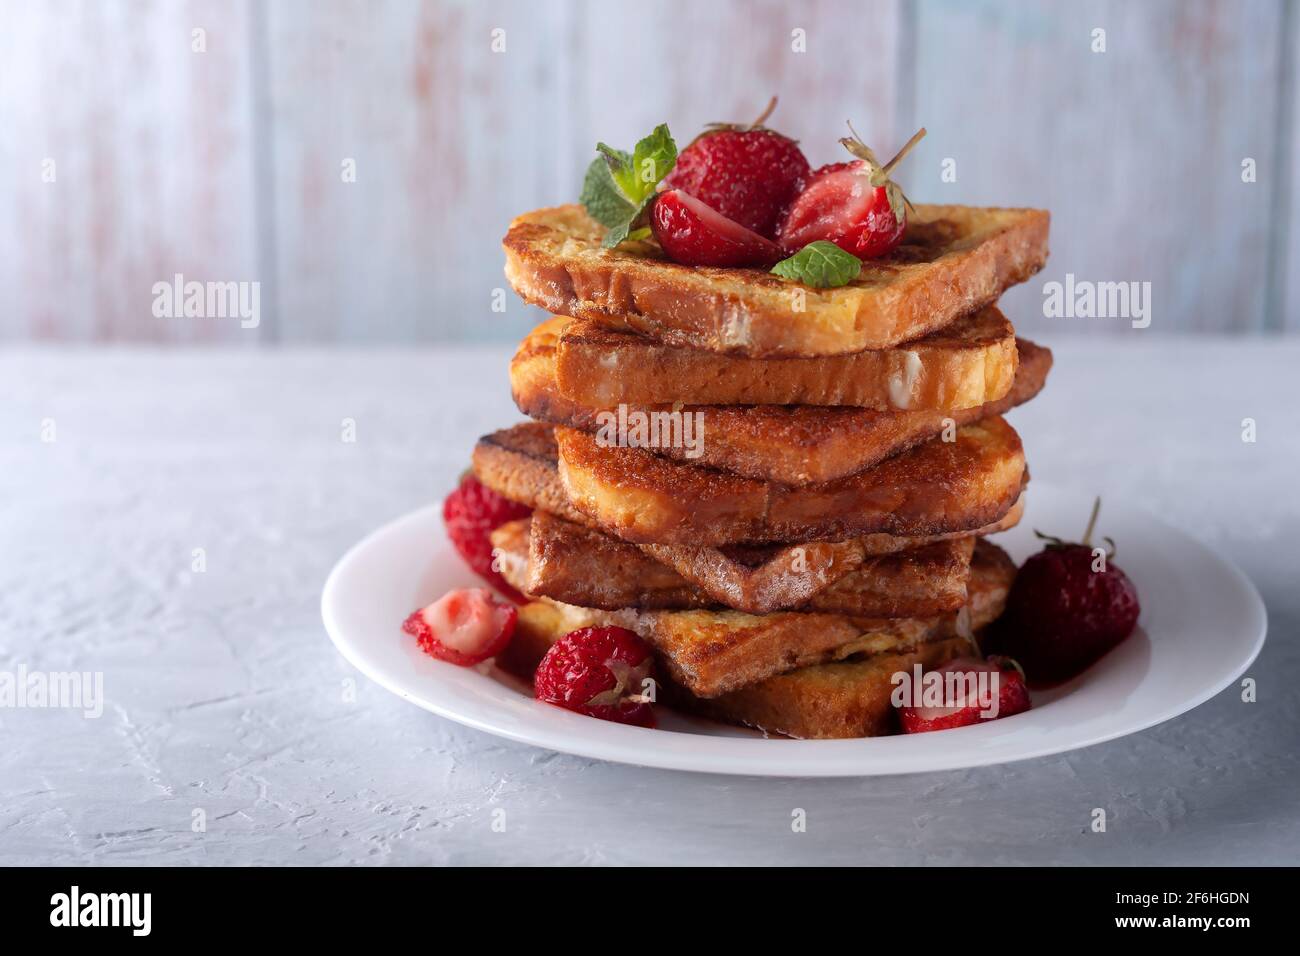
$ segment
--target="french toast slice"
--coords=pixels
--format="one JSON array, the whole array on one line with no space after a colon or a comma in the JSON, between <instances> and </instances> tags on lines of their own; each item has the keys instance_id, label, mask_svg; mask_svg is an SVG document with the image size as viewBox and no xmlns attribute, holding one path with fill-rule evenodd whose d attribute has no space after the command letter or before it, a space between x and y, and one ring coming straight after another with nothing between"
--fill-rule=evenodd
<instances>
[{"instance_id":1,"label":"french toast slice","mask_svg":"<svg viewBox=\"0 0 1300 956\"><path fill-rule=\"evenodd\" d=\"M528 595L601 610L632 608L643 610L731 609L760 614L783 609L884 618L931 616L957 609L967 600L966 587L974 538L955 539L865 560L854 570L829 584L818 577L812 599L788 603L773 601L724 604L636 546L543 512L535 512L532 517L505 524L490 534L495 553L510 584Z\"/></svg>"},{"instance_id":2,"label":"french toast slice","mask_svg":"<svg viewBox=\"0 0 1300 956\"><path fill-rule=\"evenodd\" d=\"M947 638L893 651L793 670L711 699L696 696L671 684L664 686L663 700L679 710L726 723L748 726L772 734L799 739L838 739L883 736L898 733L898 717L891 699L896 674L911 673L918 664L923 671L935 669L959 657L973 656L970 642L962 638Z\"/></svg>"},{"instance_id":3,"label":"french toast slice","mask_svg":"<svg viewBox=\"0 0 1300 956\"><path fill-rule=\"evenodd\" d=\"M605 229L576 204L533 211L514 219L503 241L506 279L523 299L552 313L591 319L609 327L642 332L668 344L763 357L775 355L834 355L888 347L927 335L967 313L996 301L1002 291L1040 271L1047 257L1049 214L1044 210L918 205L909 217L902 245L884 258L864 261L859 277L842 288L816 289L755 269L691 267L668 262L654 241L624 243L612 251L601 247Z\"/></svg>"},{"instance_id":4,"label":"french toast slice","mask_svg":"<svg viewBox=\"0 0 1300 956\"><path fill-rule=\"evenodd\" d=\"M965 603L972 555L977 540L974 536L941 541L888 555L865 558L861 566L817 593L803 609L834 613L892 618L897 617L927 616L958 609Z\"/></svg>"},{"instance_id":5,"label":"french toast slice","mask_svg":"<svg viewBox=\"0 0 1300 956\"><path fill-rule=\"evenodd\" d=\"M924 670L937 667L959 656L981 656L971 642L962 637L950 636L907 650L837 661L784 673L709 700L669 687L665 699L684 710L723 721L755 727L766 732L807 739L844 738L876 736L897 732L897 717L891 699L894 675L920 664ZM963 611L972 630L981 631L1000 616L1017 569L1007 554L987 541L979 541L971 566L970 601Z\"/></svg>"},{"instance_id":6,"label":"french toast slice","mask_svg":"<svg viewBox=\"0 0 1300 956\"><path fill-rule=\"evenodd\" d=\"M572 320L560 331L555 344L556 384L563 398L602 409L627 404L674 403L685 399L700 405L789 405L850 406L880 410L933 410L949 412L1000 399L1009 391L1015 374L1017 355L1013 326L995 306L988 306L922 338L890 347L831 356L751 358L665 344L638 334L606 328L590 321Z\"/></svg>"},{"instance_id":7,"label":"french toast slice","mask_svg":"<svg viewBox=\"0 0 1300 956\"><path fill-rule=\"evenodd\" d=\"M594 521L572 505L558 475L558 450L552 426L537 422L526 422L481 437L472 451L471 468L481 483L508 498L539 510L547 511L571 521L590 525Z\"/></svg>"},{"instance_id":8,"label":"french toast slice","mask_svg":"<svg viewBox=\"0 0 1300 956\"><path fill-rule=\"evenodd\" d=\"M1016 340L1018 357L1011 389L995 401L950 413L938 411L878 411L860 408L800 405L733 405L627 404L626 420L668 412L702 416L698 440L691 448L681 442L662 443L651 450L661 455L757 479L798 486L833 480L856 472L941 433L950 420L956 427L1007 411L1034 398L1043 387L1052 363L1051 351L1026 340ZM520 411L532 418L597 433L615 412L562 396L556 380L556 345L568 319L554 318L541 324L520 344L510 370L513 397ZM645 341L623 332L609 334Z\"/></svg>"},{"instance_id":9,"label":"french toast slice","mask_svg":"<svg viewBox=\"0 0 1300 956\"><path fill-rule=\"evenodd\" d=\"M844 616L789 613L750 615L733 611L601 611L548 601L533 602L520 609L515 638L499 663L518 674L530 675L551 643L580 626L611 625L633 629L652 645L670 680L663 688L672 703L732 722L745 723L792 736L868 736L886 714L875 706L879 691L870 662L880 655L909 655L945 644L955 653L976 653L969 636L1000 616L1016 570L1009 557L995 545L980 540L972 560L968 603L959 611L936 617L876 620ZM771 684L778 675L787 678L783 683ZM888 707L888 679L883 700Z\"/></svg>"},{"instance_id":10,"label":"french toast slice","mask_svg":"<svg viewBox=\"0 0 1300 956\"><path fill-rule=\"evenodd\" d=\"M998 520L1016 503L1027 477L1022 444L1015 430L998 415L958 428L952 441L930 440L862 472L829 482L795 488L677 462L640 448L602 447L594 435L565 427L555 428L560 477L571 503L608 532L635 543L714 545L772 542L795 543L819 539L837 540L876 532L911 536L975 530Z\"/></svg>"},{"instance_id":11,"label":"french toast slice","mask_svg":"<svg viewBox=\"0 0 1300 956\"><path fill-rule=\"evenodd\" d=\"M489 533L494 555L507 582L530 598L544 597L562 603L602 610L638 608L643 610L717 608L720 604L667 566L645 555L638 547L543 511L535 511L531 517L509 522Z\"/></svg>"},{"instance_id":12,"label":"french toast slice","mask_svg":"<svg viewBox=\"0 0 1300 956\"><path fill-rule=\"evenodd\" d=\"M1023 501L1019 501L997 521L976 530L933 535L905 536L877 533L836 541L818 541L789 545L728 546L720 548L704 545L641 545L642 549L727 605L749 602L773 602L768 606L790 606L801 602L861 564L864 556L887 554L922 546L942 539L991 534L1016 526L1023 514ZM473 449L472 470L483 484L518 502L580 524L596 527L594 520L571 505L559 478L557 464L558 451L551 426L536 422L526 422L482 437Z\"/></svg>"},{"instance_id":13,"label":"french toast slice","mask_svg":"<svg viewBox=\"0 0 1300 956\"><path fill-rule=\"evenodd\" d=\"M796 545L740 546L721 547L666 545L638 545L644 551L669 566L724 605L761 611L799 605L875 557L902 551L912 551L940 541L962 540L1010 529L1020 522L1024 510L1023 497L1001 520L972 534L968 532L915 538L878 534L840 541L817 541Z\"/></svg>"}]
</instances>

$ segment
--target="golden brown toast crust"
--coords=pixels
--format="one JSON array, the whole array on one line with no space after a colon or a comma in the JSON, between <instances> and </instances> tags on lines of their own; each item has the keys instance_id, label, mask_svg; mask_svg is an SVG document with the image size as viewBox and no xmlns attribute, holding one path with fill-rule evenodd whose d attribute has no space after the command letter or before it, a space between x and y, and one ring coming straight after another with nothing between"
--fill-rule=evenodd
<instances>
[{"instance_id":1,"label":"golden brown toast crust","mask_svg":"<svg viewBox=\"0 0 1300 956\"><path fill-rule=\"evenodd\" d=\"M601 610L632 608L643 610L732 609L758 614L779 610L795 610L884 618L931 616L960 608L966 601L973 538L940 542L887 556L873 557L831 584L820 580L812 599L784 603L725 605L637 547L541 511L530 518L511 522L491 532L491 540L506 579L523 594Z\"/></svg>"},{"instance_id":2,"label":"golden brown toast crust","mask_svg":"<svg viewBox=\"0 0 1300 956\"><path fill-rule=\"evenodd\" d=\"M906 649L951 635L951 619L955 620L955 613L944 618L860 619L845 616L781 612L765 615L751 615L729 610L713 610L642 612L633 618L634 629L654 647L671 680L699 698L717 697L787 671L836 660L858 653L875 653Z\"/></svg>"},{"instance_id":3,"label":"golden brown toast crust","mask_svg":"<svg viewBox=\"0 0 1300 956\"><path fill-rule=\"evenodd\" d=\"M492 530L489 535L494 566L506 581L518 591L531 598L538 596L528 588L529 554L532 517L507 522Z\"/></svg>"},{"instance_id":4,"label":"golden brown toast crust","mask_svg":"<svg viewBox=\"0 0 1300 956\"><path fill-rule=\"evenodd\" d=\"M752 358L666 345L640 335L609 329L592 322L572 320L560 329L550 323L543 324L541 338L559 331L555 352L556 381L561 396L589 406L607 408L622 403L764 404L783 405L854 406L862 408L949 411L973 407L1001 398L1010 389L1017 359L1013 326L995 306L989 306L921 339L895 346L835 356Z\"/></svg>"},{"instance_id":5,"label":"golden brown toast crust","mask_svg":"<svg viewBox=\"0 0 1300 956\"><path fill-rule=\"evenodd\" d=\"M818 290L754 269L723 269L685 266L668 262L654 242L626 243L612 251L601 248L604 229L578 205L537 210L514 219L504 240L507 279L522 298L549 311L648 334L669 344L762 357L773 355L830 355L882 348L921 337L997 299L1002 291L1041 270L1046 258L1050 215L1042 210L920 205L910 217L903 244L886 258L864 262L861 276L845 287Z\"/></svg>"},{"instance_id":6,"label":"golden brown toast crust","mask_svg":"<svg viewBox=\"0 0 1300 956\"><path fill-rule=\"evenodd\" d=\"M592 524L591 519L573 507L559 479L557 467L558 452L552 428L541 423L528 422L481 437L472 452L471 463L473 472L483 484L510 499L580 523Z\"/></svg>"},{"instance_id":7,"label":"golden brown toast crust","mask_svg":"<svg viewBox=\"0 0 1300 956\"><path fill-rule=\"evenodd\" d=\"M1011 389L996 401L950 413L933 411L885 412L858 408L796 405L687 405L676 408L683 414L703 416L702 440L694 450L679 445L651 449L664 456L749 477L798 486L833 480L856 472L941 433L950 419L956 427L993 415L999 415L1035 397L1044 385L1052 363L1051 351L1026 340L1017 340L1018 357ZM552 319L537 327L521 344L511 364L512 393L520 411L532 418L596 433L602 425L601 409L563 397L555 380L555 345L567 319ZM673 410L674 406L630 403L627 412L646 414Z\"/></svg>"},{"instance_id":8,"label":"golden brown toast crust","mask_svg":"<svg viewBox=\"0 0 1300 956\"><path fill-rule=\"evenodd\" d=\"M937 618L878 621L834 615L776 614L757 616L728 611L602 612L545 602L522 607L512 647L501 663L518 673L529 673L552 643L575 628L595 623L633 628L654 646L671 679L690 692L673 697L680 704L706 709L713 716L795 736L851 736L867 734L876 724L865 719L867 712L879 718L880 683L875 679L874 654L905 652L951 642L955 652L977 653L962 634L985 627L1000 615L1016 568L998 547L981 540L972 563L969 607ZM709 706L694 698L716 698ZM888 679L883 696L888 703Z\"/></svg>"},{"instance_id":9,"label":"golden brown toast crust","mask_svg":"<svg viewBox=\"0 0 1300 956\"><path fill-rule=\"evenodd\" d=\"M1027 476L1020 437L1000 416L994 416L957 429L953 442L933 439L860 473L826 483L794 488L676 462L639 448L601 447L594 435L561 426L555 429L561 480L573 506L594 519L599 527L632 542L701 545L841 539L873 533L924 535L975 530L1000 519L1017 501Z\"/></svg>"}]
</instances>

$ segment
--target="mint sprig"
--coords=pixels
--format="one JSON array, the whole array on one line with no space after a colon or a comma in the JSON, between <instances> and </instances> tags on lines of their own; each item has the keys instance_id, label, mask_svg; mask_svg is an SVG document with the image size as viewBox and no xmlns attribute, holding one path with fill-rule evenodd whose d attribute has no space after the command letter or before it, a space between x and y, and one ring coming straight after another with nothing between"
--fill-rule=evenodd
<instances>
[{"instance_id":1,"label":"mint sprig","mask_svg":"<svg viewBox=\"0 0 1300 956\"><path fill-rule=\"evenodd\" d=\"M846 285L860 274L862 263L860 259L831 242L819 239L807 245L796 254L779 262L771 269L772 273L784 278L794 280L816 288L828 288Z\"/></svg>"},{"instance_id":2,"label":"mint sprig","mask_svg":"<svg viewBox=\"0 0 1300 956\"><path fill-rule=\"evenodd\" d=\"M580 201L590 216L608 228L612 228L620 223L628 220L635 211L635 207L625 199L614 183L607 162L601 157L596 157L590 164L586 172L580 197Z\"/></svg>"},{"instance_id":3,"label":"mint sprig","mask_svg":"<svg viewBox=\"0 0 1300 956\"><path fill-rule=\"evenodd\" d=\"M607 231L603 244L605 248L613 248L623 241L648 237L648 213L655 196L655 187L674 167L677 155L675 143L666 125L661 124L637 143L631 154L598 142L597 149L600 154L589 166L585 175L580 201L592 217L606 227Z\"/></svg>"}]
</instances>

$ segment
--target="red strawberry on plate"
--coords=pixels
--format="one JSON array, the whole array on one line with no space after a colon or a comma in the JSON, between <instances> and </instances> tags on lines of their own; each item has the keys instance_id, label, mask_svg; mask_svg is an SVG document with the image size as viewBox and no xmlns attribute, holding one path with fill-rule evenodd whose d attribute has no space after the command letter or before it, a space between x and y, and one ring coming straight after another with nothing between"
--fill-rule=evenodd
<instances>
[{"instance_id":1,"label":"red strawberry on plate","mask_svg":"<svg viewBox=\"0 0 1300 956\"><path fill-rule=\"evenodd\" d=\"M529 516L532 508L512 501L481 484L473 474L466 473L458 486L443 502L443 516L448 535L456 549L472 570L503 594L520 604L525 599L493 567L492 548L489 537L490 532L505 523Z\"/></svg>"},{"instance_id":2,"label":"red strawberry on plate","mask_svg":"<svg viewBox=\"0 0 1300 956\"><path fill-rule=\"evenodd\" d=\"M1101 505L1097 498L1082 543L1070 543L1036 532L1049 546L1028 559L1020 569L1010 591L1005 612L985 638L989 649L1014 656L1023 666L1032 686L1050 686L1074 677L1128 637L1134 630L1141 610L1136 588L1124 572L1112 563L1115 543L1106 537L1107 549L1094 548L1090 543Z\"/></svg>"},{"instance_id":3,"label":"red strawberry on plate","mask_svg":"<svg viewBox=\"0 0 1300 956\"><path fill-rule=\"evenodd\" d=\"M403 624L403 630L415 637L420 648L435 658L463 666L471 666L495 656L503 650L513 636L519 611L512 605L496 601L487 589L477 588L453 590L426 607L411 614Z\"/></svg>"},{"instance_id":4,"label":"red strawberry on plate","mask_svg":"<svg viewBox=\"0 0 1300 956\"><path fill-rule=\"evenodd\" d=\"M671 190L659 195L655 202L651 216L652 229L660 245L672 261L685 265L725 267L770 266L784 257L781 249L775 244L714 210L700 200L680 190Z\"/></svg>"},{"instance_id":5,"label":"red strawberry on plate","mask_svg":"<svg viewBox=\"0 0 1300 956\"><path fill-rule=\"evenodd\" d=\"M722 216L767 239L774 238L778 224L809 172L810 166L795 141L762 126L777 104L775 96L762 115L750 125L712 124L678 155L674 168L664 181L664 188L681 190L695 197Z\"/></svg>"},{"instance_id":6,"label":"red strawberry on plate","mask_svg":"<svg viewBox=\"0 0 1300 956\"><path fill-rule=\"evenodd\" d=\"M551 646L537 668L534 679L534 690L536 699L596 718L652 728L655 724L651 700L644 695L644 683L653 673L653 659L649 646L633 632L624 628L607 626L583 628L569 633Z\"/></svg>"},{"instance_id":7,"label":"red strawberry on plate","mask_svg":"<svg viewBox=\"0 0 1300 956\"><path fill-rule=\"evenodd\" d=\"M972 658L958 658L928 673L943 681L943 701L935 705L906 706L899 709L900 725L905 733L918 733L972 725L1021 713L1031 708L1031 702L1023 675L1014 662L1004 658L992 657L982 661Z\"/></svg>"},{"instance_id":8,"label":"red strawberry on plate","mask_svg":"<svg viewBox=\"0 0 1300 956\"><path fill-rule=\"evenodd\" d=\"M873 152L854 135L840 140L855 160L824 166L811 175L784 218L777 239L782 248L792 253L815 241L824 240L832 242L861 259L880 258L901 244L906 225L906 198L890 176L899 162L926 133L922 128L890 162L881 167Z\"/></svg>"}]
</instances>

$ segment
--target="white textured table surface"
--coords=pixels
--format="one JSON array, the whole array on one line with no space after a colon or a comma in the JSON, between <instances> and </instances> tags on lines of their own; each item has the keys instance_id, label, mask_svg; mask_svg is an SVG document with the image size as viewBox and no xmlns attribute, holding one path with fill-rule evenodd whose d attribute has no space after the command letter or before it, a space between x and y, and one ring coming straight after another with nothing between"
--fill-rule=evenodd
<instances>
[{"instance_id":1,"label":"white textured table surface","mask_svg":"<svg viewBox=\"0 0 1300 956\"><path fill-rule=\"evenodd\" d=\"M989 863L1293 863L1300 859L1300 560L1300 441L1293 385L1300 343L1133 338L1108 343L1056 340L1057 367L1042 398L1014 413L1036 477L1124 496L1193 531L1243 566L1264 595L1270 615L1270 640L1254 668L1259 702L1246 705L1233 690L1159 728L1080 752L1001 767L901 778L807 781L707 777L617 766L530 749L463 728L406 704L364 680L336 655L319 622L319 588L337 556L376 525L442 497L465 464L474 437L518 418L506 393L507 348L447 352L10 352L0 356L0 670L102 670L106 705L98 720L61 710L0 709L0 863ZM1092 807L1108 809L1107 833L1089 831ZM807 833L791 833L792 809L807 811ZM1256 419L1258 442L1241 441L1241 420ZM355 420L356 443L341 441L342 420ZM496 808L507 810L506 832L491 828ZM191 571L199 547L207 570Z\"/></svg>"}]
</instances>

